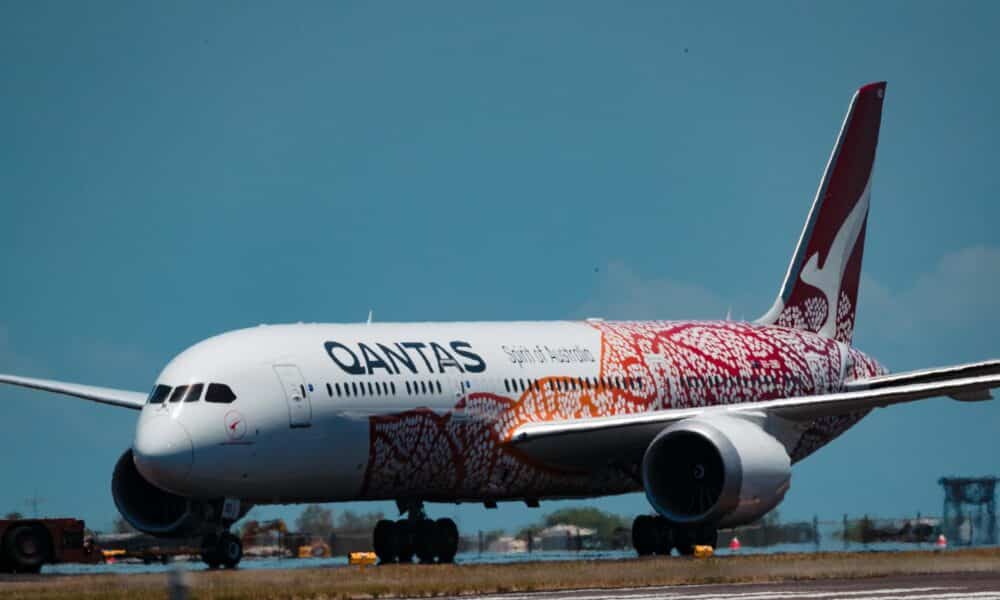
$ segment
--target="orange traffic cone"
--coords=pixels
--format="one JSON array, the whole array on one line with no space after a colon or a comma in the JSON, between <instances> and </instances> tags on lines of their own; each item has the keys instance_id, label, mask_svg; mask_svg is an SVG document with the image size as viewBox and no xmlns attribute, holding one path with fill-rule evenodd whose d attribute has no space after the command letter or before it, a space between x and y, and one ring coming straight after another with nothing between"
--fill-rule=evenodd
<instances>
[{"instance_id":1,"label":"orange traffic cone","mask_svg":"<svg viewBox=\"0 0 1000 600\"><path fill-rule=\"evenodd\" d=\"M741 544L738 538L734 536L731 540L729 544L729 550L734 551L739 551L741 547Z\"/></svg>"},{"instance_id":2,"label":"orange traffic cone","mask_svg":"<svg viewBox=\"0 0 1000 600\"><path fill-rule=\"evenodd\" d=\"M947 545L947 541L946 537L942 534L940 534L937 539L935 543L935 550L942 550L946 549Z\"/></svg>"}]
</instances>

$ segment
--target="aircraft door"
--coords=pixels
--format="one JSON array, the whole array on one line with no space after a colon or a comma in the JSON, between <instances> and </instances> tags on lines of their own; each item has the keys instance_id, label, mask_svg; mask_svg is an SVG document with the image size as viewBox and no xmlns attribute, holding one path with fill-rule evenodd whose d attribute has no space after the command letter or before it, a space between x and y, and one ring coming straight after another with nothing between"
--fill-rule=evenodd
<instances>
[{"instance_id":1,"label":"aircraft door","mask_svg":"<svg viewBox=\"0 0 1000 600\"><path fill-rule=\"evenodd\" d=\"M311 405L304 378L296 365L275 365L274 369L283 387L288 406L290 427L309 427L311 423Z\"/></svg>"}]
</instances>

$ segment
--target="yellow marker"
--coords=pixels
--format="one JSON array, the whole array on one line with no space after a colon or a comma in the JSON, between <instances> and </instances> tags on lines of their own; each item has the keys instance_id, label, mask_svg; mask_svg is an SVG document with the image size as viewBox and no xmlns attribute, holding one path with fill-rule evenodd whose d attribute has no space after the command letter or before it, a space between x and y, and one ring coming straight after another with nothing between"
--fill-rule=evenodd
<instances>
[{"instance_id":1,"label":"yellow marker","mask_svg":"<svg viewBox=\"0 0 1000 600\"><path fill-rule=\"evenodd\" d=\"M713 557L714 552L713 546L708 545L696 545L694 548L694 557L704 559Z\"/></svg>"},{"instance_id":2,"label":"yellow marker","mask_svg":"<svg viewBox=\"0 0 1000 600\"><path fill-rule=\"evenodd\" d=\"M373 552L351 552L349 555L349 565L358 565L362 568L367 565L374 565L377 561L377 555Z\"/></svg>"}]
</instances>

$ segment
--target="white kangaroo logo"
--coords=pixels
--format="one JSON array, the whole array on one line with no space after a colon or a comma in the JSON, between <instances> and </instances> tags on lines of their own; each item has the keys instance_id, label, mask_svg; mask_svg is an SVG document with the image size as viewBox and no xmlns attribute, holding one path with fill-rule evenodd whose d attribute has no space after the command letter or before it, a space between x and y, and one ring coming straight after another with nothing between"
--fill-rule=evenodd
<instances>
[{"instance_id":1,"label":"white kangaroo logo","mask_svg":"<svg viewBox=\"0 0 1000 600\"><path fill-rule=\"evenodd\" d=\"M800 280L822 291L827 300L827 313L825 322L818 333L832 338L836 332L837 307L843 274L850 256L858 240L869 206L871 177L856 204L842 224L829 249L826 262L822 268L818 267L819 253L813 254L800 270Z\"/></svg>"}]
</instances>

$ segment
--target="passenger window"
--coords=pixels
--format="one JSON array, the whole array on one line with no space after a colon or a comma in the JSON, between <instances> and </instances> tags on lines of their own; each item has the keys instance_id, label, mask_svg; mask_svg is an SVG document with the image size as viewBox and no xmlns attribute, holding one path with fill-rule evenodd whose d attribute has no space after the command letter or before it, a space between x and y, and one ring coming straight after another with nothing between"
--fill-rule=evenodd
<instances>
[{"instance_id":1,"label":"passenger window","mask_svg":"<svg viewBox=\"0 0 1000 600\"><path fill-rule=\"evenodd\" d=\"M351 389L348 383L346 382L345 381L343 388L344 394L346 397L350 397L352 395L351 393Z\"/></svg>"},{"instance_id":2,"label":"passenger window","mask_svg":"<svg viewBox=\"0 0 1000 600\"><path fill-rule=\"evenodd\" d=\"M436 384L437 391L440 395L442 393L442 389L440 381L437 381Z\"/></svg>"},{"instance_id":3,"label":"passenger window","mask_svg":"<svg viewBox=\"0 0 1000 600\"><path fill-rule=\"evenodd\" d=\"M508 393L509 392L511 391L509 383L509 380L505 379L504 382L505 389Z\"/></svg>"},{"instance_id":4,"label":"passenger window","mask_svg":"<svg viewBox=\"0 0 1000 600\"><path fill-rule=\"evenodd\" d=\"M228 385L216 383L209 383L205 396L205 401L211 403L219 403L226 404L234 402L236 398L236 396Z\"/></svg>"},{"instance_id":5,"label":"passenger window","mask_svg":"<svg viewBox=\"0 0 1000 600\"><path fill-rule=\"evenodd\" d=\"M334 384L334 385L337 397L341 396L341 390L339 382Z\"/></svg>"},{"instance_id":6,"label":"passenger window","mask_svg":"<svg viewBox=\"0 0 1000 600\"><path fill-rule=\"evenodd\" d=\"M148 404L160 404L164 402L169 395L172 387L160 384L162 385L156 385L150 393L148 400Z\"/></svg>"},{"instance_id":7,"label":"passenger window","mask_svg":"<svg viewBox=\"0 0 1000 600\"><path fill-rule=\"evenodd\" d=\"M396 390L394 382L390 382L390 385L391 392L394 396L396 394Z\"/></svg>"},{"instance_id":8,"label":"passenger window","mask_svg":"<svg viewBox=\"0 0 1000 600\"><path fill-rule=\"evenodd\" d=\"M190 386L189 390L184 399L186 403L198 401L201 397L202 392L204 388L204 385L200 383Z\"/></svg>"},{"instance_id":9,"label":"passenger window","mask_svg":"<svg viewBox=\"0 0 1000 600\"><path fill-rule=\"evenodd\" d=\"M408 394L412 394L411 389L410 382L408 381L405 382L406 389L406 393Z\"/></svg>"},{"instance_id":10,"label":"passenger window","mask_svg":"<svg viewBox=\"0 0 1000 600\"><path fill-rule=\"evenodd\" d=\"M359 395L357 383L355 382L351 382L351 389L354 396L358 396Z\"/></svg>"},{"instance_id":11,"label":"passenger window","mask_svg":"<svg viewBox=\"0 0 1000 600\"><path fill-rule=\"evenodd\" d=\"M169 402L172 403L180 402L183 398L186 393L189 386L177 386L173 392L169 399Z\"/></svg>"}]
</instances>

